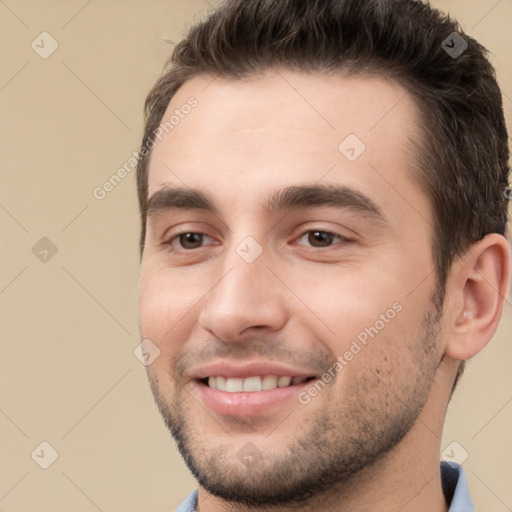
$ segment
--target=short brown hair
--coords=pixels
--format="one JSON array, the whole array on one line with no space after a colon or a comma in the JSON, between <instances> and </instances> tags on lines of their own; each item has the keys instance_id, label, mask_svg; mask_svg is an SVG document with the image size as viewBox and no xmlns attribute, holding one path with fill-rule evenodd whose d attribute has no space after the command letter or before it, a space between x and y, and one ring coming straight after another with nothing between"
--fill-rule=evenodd
<instances>
[{"instance_id":1,"label":"short brown hair","mask_svg":"<svg viewBox=\"0 0 512 512\"><path fill-rule=\"evenodd\" d=\"M439 289L434 301L439 311L443 305L446 277L454 259L487 234L494 233L505 235L507 223L509 160L508 136L504 118L501 93L485 48L463 32L457 22L422 1L414 0L227 0L203 21L191 28L187 37L177 45L162 75L148 95L145 105L146 118L143 147L153 138L172 97L187 80L201 74L237 79L273 68L283 68L298 71L379 75L395 79L415 98L420 114L420 123L423 135L417 149L418 180L429 198L434 218L432 252ZM142 224L140 248L143 253L146 227L149 154L139 161L137 172L138 195ZM449 51L456 42L464 50L459 56Z\"/></svg>"}]
</instances>

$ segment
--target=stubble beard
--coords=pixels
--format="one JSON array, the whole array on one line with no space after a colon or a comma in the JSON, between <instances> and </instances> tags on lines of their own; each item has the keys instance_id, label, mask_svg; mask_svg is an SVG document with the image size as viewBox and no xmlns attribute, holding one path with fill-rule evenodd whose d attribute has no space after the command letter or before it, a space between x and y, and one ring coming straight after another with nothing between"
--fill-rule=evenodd
<instances>
[{"instance_id":1,"label":"stubble beard","mask_svg":"<svg viewBox=\"0 0 512 512\"><path fill-rule=\"evenodd\" d=\"M295 430L285 437L290 440L287 446L276 446L275 450L262 449L254 464L244 465L237 456L241 446L233 446L233 438L226 434L227 442L221 444L195 434L194 413L189 406L196 403L175 382L174 399L171 404L161 395L157 376L149 376L155 401L166 424L175 440L180 453L199 484L212 494L229 502L255 508L303 505L314 498L331 494L346 488L360 472L373 466L399 444L414 424L427 400L439 364L438 341L440 314L431 312L424 316L422 335L414 349L413 360L414 368L410 368L406 380L407 386L395 385L384 377L391 365L378 372L375 368L364 368L357 377L357 382L349 382L337 405L332 391L335 387L336 378L329 390L323 389L325 407L316 409L316 417L311 417L302 425L293 420L293 412L279 428L281 432L288 427ZM309 407L298 403L296 407Z\"/></svg>"}]
</instances>

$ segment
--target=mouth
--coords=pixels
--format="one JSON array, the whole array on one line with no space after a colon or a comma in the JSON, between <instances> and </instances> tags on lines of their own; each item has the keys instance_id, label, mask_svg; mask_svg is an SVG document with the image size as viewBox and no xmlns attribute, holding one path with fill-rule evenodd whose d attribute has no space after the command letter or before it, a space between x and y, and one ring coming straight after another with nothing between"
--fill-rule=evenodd
<instances>
[{"instance_id":1,"label":"mouth","mask_svg":"<svg viewBox=\"0 0 512 512\"><path fill-rule=\"evenodd\" d=\"M298 399L299 393L318 377L313 376L294 376L258 375L243 377L227 377L220 375L212 375L194 381L201 401L206 408L222 416L244 418L278 414L282 414L283 407L287 405L293 407L303 407Z\"/></svg>"}]
</instances>

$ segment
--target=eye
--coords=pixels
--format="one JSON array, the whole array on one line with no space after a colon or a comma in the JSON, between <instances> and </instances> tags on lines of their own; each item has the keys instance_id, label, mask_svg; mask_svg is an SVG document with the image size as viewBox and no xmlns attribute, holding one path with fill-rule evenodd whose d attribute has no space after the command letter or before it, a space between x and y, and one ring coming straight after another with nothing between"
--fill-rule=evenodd
<instances>
[{"instance_id":1,"label":"eye","mask_svg":"<svg viewBox=\"0 0 512 512\"><path fill-rule=\"evenodd\" d=\"M190 250L196 249L201 247L203 242L205 239L213 240L209 236L204 233L194 232L184 232L178 234L174 236L166 242L169 245L174 248Z\"/></svg>"},{"instance_id":2,"label":"eye","mask_svg":"<svg viewBox=\"0 0 512 512\"><path fill-rule=\"evenodd\" d=\"M311 244L312 247L316 247L320 248L332 246L336 239L341 242L349 240L340 234L332 232L320 230L309 230L301 235L299 241L306 238L308 244ZM305 245L300 243L297 245Z\"/></svg>"}]
</instances>

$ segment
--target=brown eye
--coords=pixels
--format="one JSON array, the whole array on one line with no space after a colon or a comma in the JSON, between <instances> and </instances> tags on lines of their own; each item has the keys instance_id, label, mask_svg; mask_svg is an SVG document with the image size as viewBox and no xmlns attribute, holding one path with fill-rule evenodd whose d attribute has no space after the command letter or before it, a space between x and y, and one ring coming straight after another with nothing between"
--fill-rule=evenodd
<instances>
[{"instance_id":1,"label":"brown eye","mask_svg":"<svg viewBox=\"0 0 512 512\"><path fill-rule=\"evenodd\" d=\"M311 231L308 235L308 241L312 246L319 247L323 247L331 245L333 241L334 236L332 233L321 231Z\"/></svg>"},{"instance_id":2,"label":"brown eye","mask_svg":"<svg viewBox=\"0 0 512 512\"><path fill-rule=\"evenodd\" d=\"M336 247L340 249L344 247L345 243L349 243L351 240L333 231L326 231L322 229L310 229L309 231L304 231L295 244L316 249L330 248L332 246Z\"/></svg>"},{"instance_id":3,"label":"brown eye","mask_svg":"<svg viewBox=\"0 0 512 512\"><path fill-rule=\"evenodd\" d=\"M195 249L201 247L203 240L203 233L195 233L189 232L191 233L182 233L177 237L182 248L187 249Z\"/></svg>"},{"instance_id":4,"label":"brown eye","mask_svg":"<svg viewBox=\"0 0 512 512\"><path fill-rule=\"evenodd\" d=\"M203 232L194 232L184 231L176 234L164 242L165 245L169 247L171 252L183 256L187 253L192 253L199 249L204 249L210 246L214 246L219 245L214 238Z\"/></svg>"}]
</instances>

